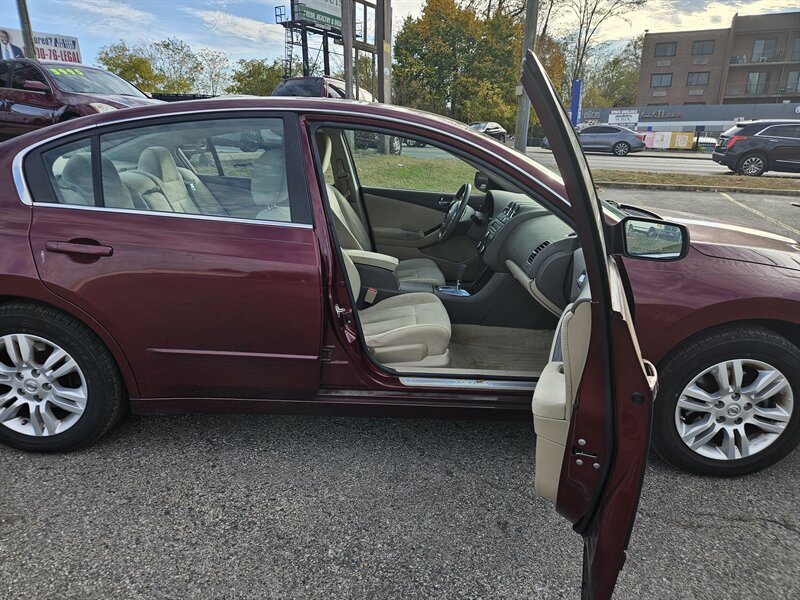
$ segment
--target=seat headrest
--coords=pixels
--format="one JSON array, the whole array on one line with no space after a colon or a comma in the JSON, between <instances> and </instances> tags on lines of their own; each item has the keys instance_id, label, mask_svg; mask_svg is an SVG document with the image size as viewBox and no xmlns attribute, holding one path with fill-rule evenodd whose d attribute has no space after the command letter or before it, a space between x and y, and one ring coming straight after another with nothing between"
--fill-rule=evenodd
<instances>
[{"instance_id":1,"label":"seat headrest","mask_svg":"<svg viewBox=\"0 0 800 600\"><path fill-rule=\"evenodd\" d=\"M322 165L322 173L326 172L330 168L332 149L332 143L328 134L323 131L318 131L316 134L316 138L320 154Z\"/></svg>"},{"instance_id":2,"label":"seat headrest","mask_svg":"<svg viewBox=\"0 0 800 600\"><path fill-rule=\"evenodd\" d=\"M159 178L162 182L166 183L174 181L183 181L174 159L169 150L163 147L148 147L141 154L138 163L138 170L145 172Z\"/></svg>"},{"instance_id":3,"label":"seat headrest","mask_svg":"<svg viewBox=\"0 0 800 600\"><path fill-rule=\"evenodd\" d=\"M61 179L63 183L87 194L90 198L93 197L93 184L91 160L90 155L82 153L70 157L65 164L61 174Z\"/></svg>"},{"instance_id":4,"label":"seat headrest","mask_svg":"<svg viewBox=\"0 0 800 600\"><path fill-rule=\"evenodd\" d=\"M120 175L113 162L106 157L101 156L101 165L103 194L104 202L106 207L124 208L134 208L132 197L129 190L122 181Z\"/></svg>"},{"instance_id":5,"label":"seat headrest","mask_svg":"<svg viewBox=\"0 0 800 600\"><path fill-rule=\"evenodd\" d=\"M273 205L285 202L288 198L284 149L271 149L264 152L254 163L253 174L251 180L251 191L253 200L256 205Z\"/></svg>"}]
</instances>

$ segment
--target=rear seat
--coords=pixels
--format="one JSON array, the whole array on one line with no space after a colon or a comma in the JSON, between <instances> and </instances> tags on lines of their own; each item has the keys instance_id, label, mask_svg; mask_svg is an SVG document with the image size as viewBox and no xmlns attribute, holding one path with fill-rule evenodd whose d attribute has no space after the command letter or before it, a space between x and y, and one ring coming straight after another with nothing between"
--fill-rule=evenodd
<instances>
[{"instance_id":1,"label":"rear seat","mask_svg":"<svg viewBox=\"0 0 800 600\"><path fill-rule=\"evenodd\" d=\"M58 182L58 190L63 203L90 206L94 206L94 194L90 155L86 154L78 154L71 157L65 164ZM103 186L103 194L106 207L132 209L137 207L128 186L124 185L119 173L111 160L105 157L101 157L101 163Z\"/></svg>"}]
</instances>

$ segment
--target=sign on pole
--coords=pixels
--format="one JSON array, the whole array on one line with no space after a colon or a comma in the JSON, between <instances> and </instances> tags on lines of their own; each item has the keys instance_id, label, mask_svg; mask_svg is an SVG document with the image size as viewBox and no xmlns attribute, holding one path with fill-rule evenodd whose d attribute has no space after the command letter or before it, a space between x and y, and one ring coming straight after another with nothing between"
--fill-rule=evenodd
<instances>
[{"instance_id":1,"label":"sign on pole","mask_svg":"<svg viewBox=\"0 0 800 600\"><path fill-rule=\"evenodd\" d=\"M33 32L33 39L37 57L27 57L42 60L53 60L66 62L81 63L81 56L78 38L76 37L49 33ZM0 25L0 59L17 58L25 57L23 36L21 30Z\"/></svg>"},{"instance_id":2,"label":"sign on pole","mask_svg":"<svg viewBox=\"0 0 800 600\"><path fill-rule=\"evenodd\" d=\"M342 13L341 0L299 0L297 3L293 2L292 5L294 12L293 19L300 20L308 21L324 29L342 30Z\"/></svg>"}]
</instances>

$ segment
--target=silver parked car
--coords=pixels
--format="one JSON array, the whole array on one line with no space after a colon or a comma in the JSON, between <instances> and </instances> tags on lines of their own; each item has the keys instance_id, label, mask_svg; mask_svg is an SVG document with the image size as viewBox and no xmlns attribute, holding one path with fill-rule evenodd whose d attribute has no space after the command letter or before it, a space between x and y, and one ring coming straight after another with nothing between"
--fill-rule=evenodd
<instances>
[{"instance_id":1,"label":"silver parked car","mask_svg":"<svg viewBox=\"0 0 800 600\"><path fill-rule=\"evenodd\" d=\"M617 156L624 156L632 152L644 151L645 147L644 136L628 128L614 125L593 125L578 131L579 142L585 151L597 151L610 152ZM542 148L550 149L549 143L545 137L542 142Z\"/></svg>"}]
</instances>

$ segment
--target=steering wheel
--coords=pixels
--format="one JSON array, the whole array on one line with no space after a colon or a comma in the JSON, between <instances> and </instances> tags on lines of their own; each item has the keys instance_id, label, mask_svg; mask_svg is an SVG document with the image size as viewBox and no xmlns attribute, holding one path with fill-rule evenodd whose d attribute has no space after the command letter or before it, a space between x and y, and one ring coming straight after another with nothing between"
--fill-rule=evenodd
<instances>
[{"instance_id":1,"label":"steering wheel","mask_svg":"<svg viewBox=\"0 0 800 600\"><path fill-rule=\"evenodd\" d=\"M439 242L445 241L453 234L465 211L469 200L472 186L467 182L459 189L454 198L440 227L438 237Z\"/></svg>"}]
</instances>

